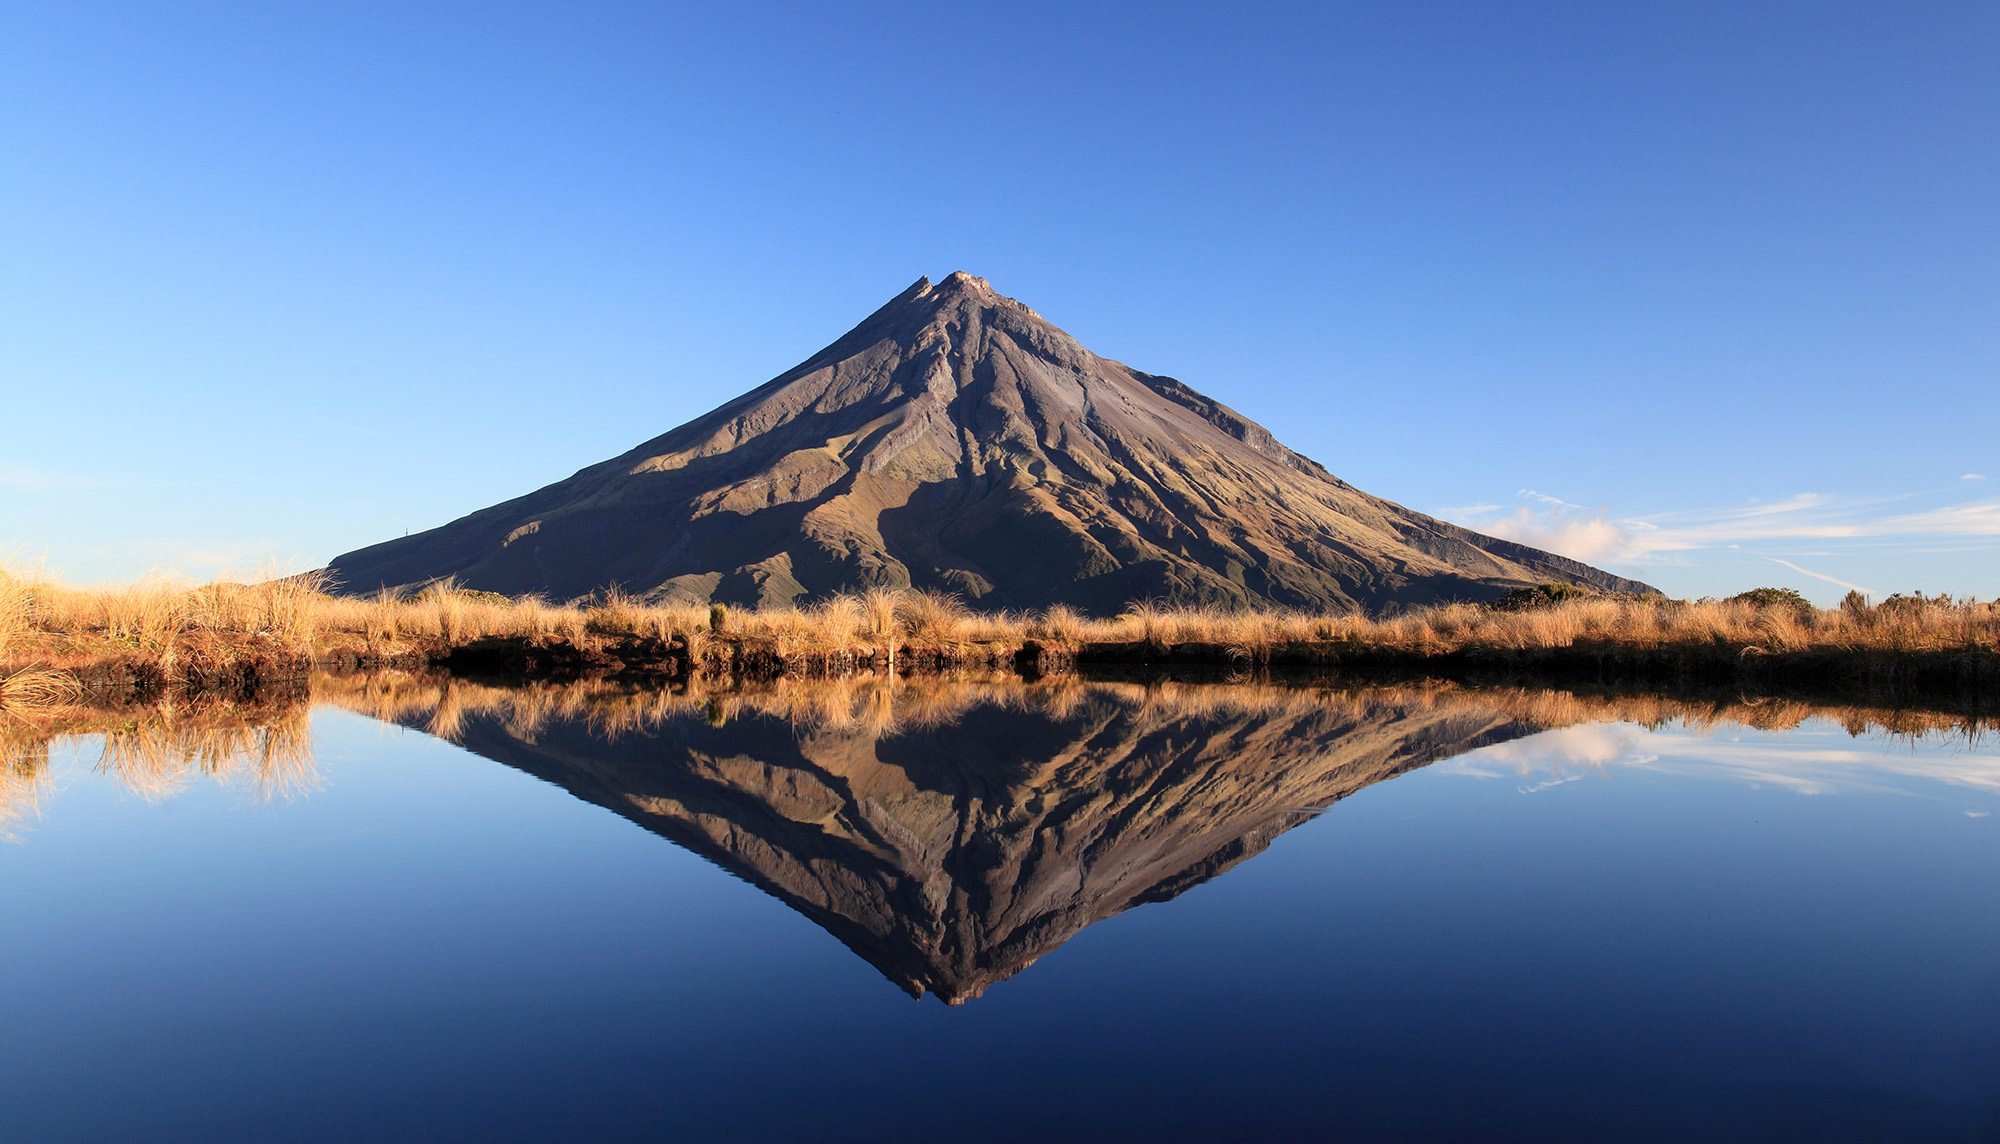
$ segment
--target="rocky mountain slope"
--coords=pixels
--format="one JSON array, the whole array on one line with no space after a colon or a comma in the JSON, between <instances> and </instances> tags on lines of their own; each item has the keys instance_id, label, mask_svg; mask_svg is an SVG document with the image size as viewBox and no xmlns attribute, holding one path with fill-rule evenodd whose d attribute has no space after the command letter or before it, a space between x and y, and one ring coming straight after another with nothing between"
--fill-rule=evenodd
<instances>
[{"instance_id":1,"label":"rocky mountain slope","mask_svg":"<svg viewBox=\"0 0 2000 1144\"><path fill-rule=\"evenodd\" d=\"M984 281L959 272L936 284L922 278L810 360L702 417L558 483L431 530L341 555L330 566L343 589L362 593L452 576L467 587L570 598L610 585L657 599L782 606L875 585L954 591L979 608L1032 609L1059 602L1106 614L1142 598L1340 610L1491 597L1526 582L1558 581L1627 592L1649 589L1572 560L1462 529L1359 491L1278 442L1267 430L1182 383L1106 360Z\"/></svg>"}]
</instances>

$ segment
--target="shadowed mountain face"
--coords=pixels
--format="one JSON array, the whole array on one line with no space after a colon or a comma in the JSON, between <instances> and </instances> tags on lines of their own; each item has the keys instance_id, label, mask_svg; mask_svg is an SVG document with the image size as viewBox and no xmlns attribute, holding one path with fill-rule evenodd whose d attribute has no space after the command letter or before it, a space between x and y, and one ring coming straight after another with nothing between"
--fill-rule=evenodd
<instances>
[{"instance_id":1,"label":"shadowed mountain face","mask_svg":"<svg viewBox=\"0 0 2000 1144\"><path fill-rule=\"evenodd\" d=\"M1337 610L1496 596L1510 586L1552 580L1632 592L1646 587L1542 551L1471 532L1362 493L1277 442L1268 431L1181 383L1098 357L1025 306L960 272L935 285L923 278L809 361L692 422L548 487L428 531L339 556L329 567L345 590L363 593L451 576L470 588L571 598L611 584L654 599L777 606L875 586L952 590L985 609L1034 609L1058 602L1105 614L1143 597Z\"/></svg>"},{"instance_id":2,"label":"shadowed mountain face","mask_svg":"<svg viewBox=\"0 0 2000 1144\"><path fill-rule=\"evenodd\" d=\"M588 713L551 711L505 700L453 712L447 733L466 748L549 781L714 861L812 919L914 996L929 991L951 1004L978 996L1091 924L1142 903L1166 900L1262 851L1275 837L1343 797L1416 766L1534 730L1486 706L1421 701L1397 692L1332 696L1248 688L1193 689L1164 695L1129 685L1089 684L1042 692L930 684L920 689L872 689L840 701L839 710L682 708L612 730Z\"/></svg>"}]
</instances>

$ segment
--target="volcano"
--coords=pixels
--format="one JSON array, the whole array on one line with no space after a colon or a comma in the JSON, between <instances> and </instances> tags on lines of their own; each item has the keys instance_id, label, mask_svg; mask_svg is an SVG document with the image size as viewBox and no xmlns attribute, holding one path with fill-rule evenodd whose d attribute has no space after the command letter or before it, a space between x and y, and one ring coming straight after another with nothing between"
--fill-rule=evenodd
<instances>
[{"instance_id":1,"label":"volcano","mask_svg":"<svg viewBox=\"0 0 2000 1144\"><path fill-rule=\"evenodd\" d=\"M843 336L798 366L693 421L551 485L433 529L338 556L329 567L341 590L364 593L452 578L465 587L567 600L610 586L653 600L782 607L876 586L945 590L982 609L1032 609L1060 603L1103 615L1140 600L1344 611L1493 598L1516 586L1552 581L1626 593L1652 590L1576 561L1448 524L1360 491L1277 441L1268 430L1181 382L1097 356L1032 310L962 271L936 284L921 278Z\"/></svg>"}]
</instances>

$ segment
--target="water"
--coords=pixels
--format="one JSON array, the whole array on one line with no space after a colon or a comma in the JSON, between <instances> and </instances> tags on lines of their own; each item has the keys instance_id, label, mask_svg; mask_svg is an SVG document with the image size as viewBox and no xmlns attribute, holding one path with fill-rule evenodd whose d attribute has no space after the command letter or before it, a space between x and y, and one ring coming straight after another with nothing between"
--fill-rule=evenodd
<instances>
[{"instance_id":1,"label":"water","mask_svg":"<svg viewBox=\"0 0 2000 1144\"><path fill-rule=\"evenodd\" d=\"M1 1137L8 1139L448 1138L919 1139L1975 1139L2000 1136L2000 753L1945 719L1768 704L1729 707L1436 687L1308 691L1240 686L825 685L715 698L376 680L327 683L316 707L75 726L49 743L15 728L0 798Z\"/></svg>"}]
</instances>

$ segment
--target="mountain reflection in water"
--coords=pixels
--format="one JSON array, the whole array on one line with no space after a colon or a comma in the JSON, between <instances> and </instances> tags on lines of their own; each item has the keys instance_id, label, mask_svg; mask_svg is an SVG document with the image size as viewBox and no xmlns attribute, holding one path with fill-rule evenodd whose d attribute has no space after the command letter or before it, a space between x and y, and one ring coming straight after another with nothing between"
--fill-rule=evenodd
<instances>
[{"instance_id":1,"label":"mountain reflection in water","mask_svg":"<svg viewBox=\"0 0 2000 1144\"><path fill-rule=\"evenodd\" d=\"M702 704L657 718L599 720L508 696L466 698L454 687L449 725L457 742L474 752L538 776L710 859L805 914L906 990L959 1004L1023 969L1083 928L1141 903L1168 899L1263 850L1276 836L1347 795L1406 770L1532 729L1493 711L1375 694L1342 697L1244 688L1156 690L1103 684L1037 688L933 683L850 687L815 686L780 695Z\"/></svg>"},{"instance_id":2,"label":"mountain reflection in water","mask_svg":"<svg viewBox=\"0 0 2000 1144\"><path fill-rule=\"evenodd\" d=\"M1592 699L1564 692L1469 688L1445 683L1368 687L933 679L782 683L760 691L640 691L598 683L501 689L448 678L391 674L318 680L313 699L424 731L547 781L705 857L805 914L905 990L959 1004L1024 969L1089 925L1143 903L1167 900L1261 852L1279 835L1353 793L1417 767L1481 750L1488 766L1507 763L1506 743L1545 730L1620 724L1786 728L1820 715L1858 734L1977 733L1951 716L1786 703L1690 703L1661 698ZM103 734L102 768L147 797L167 796L199 775L241 784L260 796L303 794L316 784L304 703L276 709L166 708L141 718L71 713L34 725L0 726L0 830L21 823L45 797L49 741L63 735Z\"/></svg>"}]
</instances>

